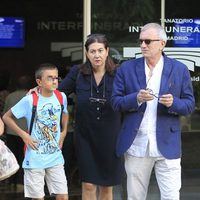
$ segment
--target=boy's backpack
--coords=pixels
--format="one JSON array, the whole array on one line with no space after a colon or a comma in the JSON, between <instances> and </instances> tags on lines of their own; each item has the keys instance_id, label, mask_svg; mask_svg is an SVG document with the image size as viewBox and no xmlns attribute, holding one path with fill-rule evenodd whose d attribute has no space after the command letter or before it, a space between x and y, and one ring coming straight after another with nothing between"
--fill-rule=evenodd
<instances>
[{"instance_id":1,"label":"boy's backpack","mask_svg":"<svg viewBox=\"0 0 200 200\"><path fill-rule=\"evenodd\" d=\"M38 100L38 96L33 90L32 94L33 102L32 113L31 122L29 130L29 134L31 134L34 120L37 107ZM62 117L62 113L64 108L63 103L63 97L60 91L58 90L54 90L54 94L55 94L61 106L61 112L60 121L60 125L61 127L62 119L61 121Z\"/></svg>"}]
</instances>

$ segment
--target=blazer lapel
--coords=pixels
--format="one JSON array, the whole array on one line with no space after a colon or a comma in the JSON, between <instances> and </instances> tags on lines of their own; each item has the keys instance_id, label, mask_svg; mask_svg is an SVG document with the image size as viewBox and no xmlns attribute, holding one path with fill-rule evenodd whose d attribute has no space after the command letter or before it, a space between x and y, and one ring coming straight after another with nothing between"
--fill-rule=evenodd
<instances>
[{"instance_id":1,"label":"blazer lapel","mask_svg":"<svg viewBox=\"0 0 200 200\"><path fill-rule=\"evenodd\" d=\"M169 93L170 83L170 79L173 65L172 67L172 65L169 59L167 59L164 55L164 64L162 73L161 78L160 92L159 93L160 95Z\"/></svg>"},{"instance_id":2,"label":"blazer lapel","mask_svg":"<svg viewBox=\"0 0 200 200\"><path fill-rule=\"evenodd\" d=\"M145 71L144 58L140 59L136 66L136 73L138 81L139 84L141 89L145 89L146 87L146 80Z\"/></svg>"},{"instance_id":3,"label":"blazer lapel","mask_svg":"<svg viewBox=\"0 0 200 200\"><path fill-rule=\"evenodd\" d=\"M161 77L161 81L160 90L159 94L165 94L169 92L169 90L168 92L170 85L169 85L173 65L172 67L172 65L169 59L164 55L164 64L162 73ZM140 59L136 66L136 73L138 81L139 84L141 89L145 89L146 87L146 80L145 71L144 58L142 59Z\"/></svg>"}]
</instances>

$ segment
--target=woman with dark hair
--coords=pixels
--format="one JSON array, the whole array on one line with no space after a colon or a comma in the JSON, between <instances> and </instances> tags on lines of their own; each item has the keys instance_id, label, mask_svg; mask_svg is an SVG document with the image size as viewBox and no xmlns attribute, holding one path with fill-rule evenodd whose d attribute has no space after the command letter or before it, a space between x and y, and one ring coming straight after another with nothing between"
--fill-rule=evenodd
<instances>
[{"instance_id":1,"label":"woman with dark hair","mask_svg":"<svg viewBox=\"0 0 200 200\"><path fill-rule=\"evenodd\" d=\"M102 200L113 200L112 186L120 184L124 174L123 161L123 157L117 157L115 153L116 140L120 129L121 119L120 113L112 111L110 100L112 90L112 86L117 66L109 55L109 51L108 42L104 34L92 34L87 37L85 45L87 61L80 65L76 65L72 67L67 75L59 85L59 89L67 94L76 93L76 102L77 100L75 123L75 145L79 171L82 184L82 200L96 200L94 199ZM99 190L97 194L97 186Z\"/></svg>"}]
</instances>

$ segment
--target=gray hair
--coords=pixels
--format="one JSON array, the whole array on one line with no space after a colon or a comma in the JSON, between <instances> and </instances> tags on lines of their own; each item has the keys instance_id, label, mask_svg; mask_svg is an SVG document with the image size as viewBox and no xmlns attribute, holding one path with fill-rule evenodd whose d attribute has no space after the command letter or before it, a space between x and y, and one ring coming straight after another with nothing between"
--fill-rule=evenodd
<instances>
[{"instance_id":1,"label":"gray hair","mask_svg":"<svg viewBox=\"0 0 200 200\"><path fill-rule=\"evenodd\" d=\"M141 28L141 32L145 31L151 28L155 29L157 31L159 39L163 40L163 41L167 42L167 35L164 28L159 24L157 23L149 23L145 25Z\"/></svg>"}]
</instances>

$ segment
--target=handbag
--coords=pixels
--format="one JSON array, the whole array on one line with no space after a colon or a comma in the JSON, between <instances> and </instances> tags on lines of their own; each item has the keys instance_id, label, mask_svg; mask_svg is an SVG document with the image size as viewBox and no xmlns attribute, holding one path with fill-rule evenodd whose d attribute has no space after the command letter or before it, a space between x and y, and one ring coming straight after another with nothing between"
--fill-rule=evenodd
<instances>
[{"instance_id":1,"label":"handbag","mask_svg":"<svg viewBox=\"0 0 200 200\"><path fill-rule=\"evenodd\" d=\"M14 154L11 151L0 138L0 181L4 180L4 179L8 178L14 174L18 171L20 166L19 165Z\"/></svg>"}]
</instances>

